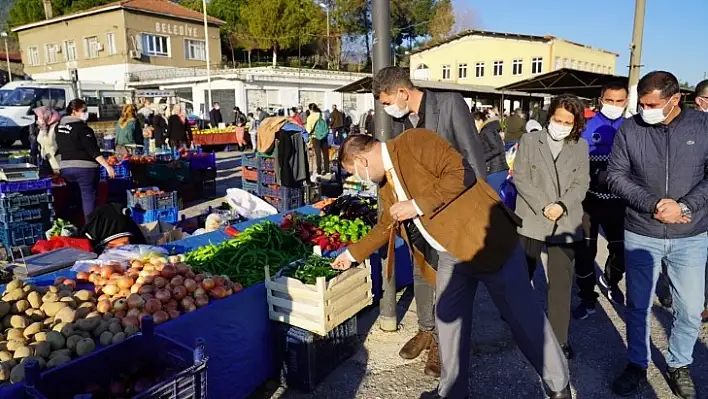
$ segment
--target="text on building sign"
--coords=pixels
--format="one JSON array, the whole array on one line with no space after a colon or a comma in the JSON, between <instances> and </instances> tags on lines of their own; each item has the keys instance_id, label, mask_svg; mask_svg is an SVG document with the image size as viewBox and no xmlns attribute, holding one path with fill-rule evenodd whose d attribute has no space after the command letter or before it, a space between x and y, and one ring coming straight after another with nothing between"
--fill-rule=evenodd
<instances>
[{"instance_id":1,"label":"text on building sign","mask_svg":"<svg viewBox=\"0 0 708 399\"><path fill-rule=\"evenodd\" d=\"M189 37L200 38L198 28L187 25L181 25L164 23L156 22L155 27L156 33L161 33L163 34L176 35Z\"/></svg>"}]
</instances>

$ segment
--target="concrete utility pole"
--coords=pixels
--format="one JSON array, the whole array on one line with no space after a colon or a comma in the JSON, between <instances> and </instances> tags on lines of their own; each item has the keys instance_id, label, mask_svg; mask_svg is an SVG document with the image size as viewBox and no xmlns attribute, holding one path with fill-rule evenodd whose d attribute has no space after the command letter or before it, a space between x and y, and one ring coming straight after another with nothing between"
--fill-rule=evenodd
<instances>
[{"instance_id":1,"label":"concrete utility pole","mask_svg":"<svg viewBox=\"0 0 708 399\"><path fill-rule=\"evenodd\" d=\"M205 35L205 46L206 64L207 82L208 102L205 107L205 112L208 116L210 110L212 106L212 96L211 73L210 53L209 38L208 30L207 9L207 4L206 0L202 0L203 12L203 19Z\"/></svg>"},{"instance_id":2,"label":"concrete utility pole","mask_svg":"<svg viewBox=\"0 0 708 399\"><path fill-rule=\"evenodd\" d=\"M637 90L637 84L640 79L641 59L641 53L643 37L645 11L646 5L646 0L636 0L635 6L634 23L632 41L630 48L631 53L630 57L629 74L629 100L628 113L632 115L637 114L637 103L638 99Z\"/></svg>"},{"instance_id":3,"label":"concrete utility pole","mask_svg":"<svg viewBox=\"0 0 708 399\"><path fill-rule=\"evenodd\" d=\"M7 33L3 31L4 32L0 32L0 36L3 38L4 42L4 49L6 58L8 81L11 82L13 81L12 72L11 68L10 57L8 49L8 35Z\"/></svg>"},{"instance_id":4,"label":"concrete utility pole","mask_svg":"<svg viewBox=\"0 0 708 399\"><path fill-rule=\"evenodd\" d=\"M372 34L373 46L373 71L374 75L380 70L391 65L391 57L390 4L390 0L372 0L372 8L373 30ZM396 298L396 289L395 266L388 281L383 277L383 296L380 302L380 328L385 331L397 331ZM392 131L391 118L384 112L384 108L380 102L375 101L375 137L382 141L390 139ZM385 269L386 259L382 257L382 265ZM379 205L379 210L383 209Z\"/></svg>"}]
</instances>

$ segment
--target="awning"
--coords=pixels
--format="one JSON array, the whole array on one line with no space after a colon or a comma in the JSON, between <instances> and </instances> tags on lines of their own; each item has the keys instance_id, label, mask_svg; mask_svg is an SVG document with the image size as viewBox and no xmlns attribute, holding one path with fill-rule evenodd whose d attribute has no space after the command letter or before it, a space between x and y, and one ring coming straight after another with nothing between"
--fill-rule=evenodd
<instances>
[{"instance_id":1,"label":"awning","mask_svg":"<svg viewBox=\"0 0 708 399\"><path fill-rule=\"evenodd\" d=\"M448 82L417 80L412 80L413 84L417 87L435 91L440 91L457 92L468 98L481 97L481 98L490 97L496 97L504 95L506 97L542 97L542 95L519 91L513 91L507 90L501 91L490 86L474 85L463 84ZM372 77L368 76L338 88L334 91L345 93L371 93L372 87Z\"/></svg>"}]
</instances>

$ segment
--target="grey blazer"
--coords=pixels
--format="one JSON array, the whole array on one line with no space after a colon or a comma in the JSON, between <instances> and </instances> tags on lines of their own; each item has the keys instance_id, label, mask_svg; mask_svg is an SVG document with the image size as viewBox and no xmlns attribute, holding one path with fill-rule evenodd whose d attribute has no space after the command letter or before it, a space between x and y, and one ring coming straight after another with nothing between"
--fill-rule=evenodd
<instances>
[{"instance_id":1,"label":"grey blazer","mask_svg":"<svg viewBox=\"0 0 708 399\"><path fill-rule=\"evenodd\" d=\"M577 142L565 142L555 164L548 143L547 131L545 130L522 135L514 162L513 177L518 193L515 212L523 219L522 225L518 230L520 235L550 243L569 243L583 240L582 223L583 212L582 203L590 184L589 169L589 155L587 142L582 138ZM548 205L560 201L568 211L555 223L543 216L543 209ZM558 173L556 178L556 168Z\"/></svg>"},{"instance_id":2,"label":"grey blazer","mask_svg":"<svg viewBox=\"0 0 708 399\"><path fill-rule=\"evenodd\" d=\"M447 92L433 92L425 89L425 122L424 127L435 132L450 143L470 163L477 177L486 180L487 170L483 146L472 117L470 109L464 99L459 93ZM405 129L403 121L399 119L393 119L392 132L394 137L398 136Z\"/></svg>"}]
</instances>

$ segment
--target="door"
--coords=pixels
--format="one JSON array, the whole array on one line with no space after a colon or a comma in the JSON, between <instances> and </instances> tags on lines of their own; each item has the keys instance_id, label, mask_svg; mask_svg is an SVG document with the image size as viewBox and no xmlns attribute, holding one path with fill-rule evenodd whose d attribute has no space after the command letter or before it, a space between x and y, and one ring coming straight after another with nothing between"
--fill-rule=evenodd
<instances>
[{"instance_id":1,"label":"door","mask_svg":"<svg viewBox=\"0 0 708 399\"><path fill-rule=\"evenodd\" d=\"M306 109L309 105L309 104L313 103L317 105L322 109L326 108L324 103L325 99L325 93L322 91L315 91L299 90L299 103Z\"/></svg>"},{"instance_id":2,"label":"door","mask_svg":"<svg viewBox=\"0 0 708 399\"><path fill-rule=\"evenodd\" d=\"M233 113L233 109L235 105L235 91L231 89L223 89L219 90L212 90L212 103L218 102L220 106L221 113L224 123L229 124L234 121ZM205 91L205 98L208 102L208 93L209 92ZM212 108L210 104L209 112Z\"/></svg>"},{"instance_id":3,"label":"door","mask_svg":"<svg viewBox=\"0 0 708 399\"><path fill-rule=\"evenodd\" d=\"M248 113L254 113L258 107L267 108L267 94L266 90L256 89L246 89L246 94Z\"/></svg>"}]
</instances>

